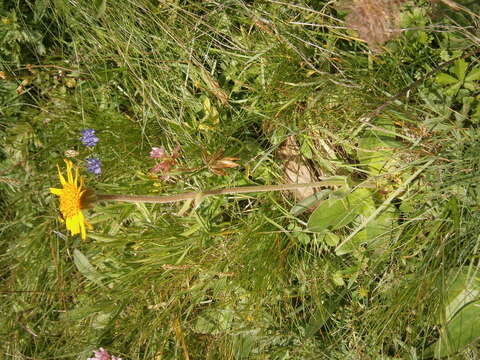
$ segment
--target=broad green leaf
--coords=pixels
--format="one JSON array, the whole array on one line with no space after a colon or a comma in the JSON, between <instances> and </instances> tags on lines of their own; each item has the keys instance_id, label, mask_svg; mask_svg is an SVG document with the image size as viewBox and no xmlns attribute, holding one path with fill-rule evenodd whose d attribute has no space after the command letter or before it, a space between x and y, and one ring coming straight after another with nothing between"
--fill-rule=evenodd
<instances>
[{"instance_id":1,"label":"broad green leaf","mask_svg":"<svg viewBox=\"0 0 480 360\"><path fill-rule=\"evenodd\" d=\"M217 335L222 333L226 331L230 328L234 318L234 313L231 309L227 308L228 309L208 309L202 312L199 316L194 326L194 331L198 333L204 334Z\"/></svg>"},{"instance_id":2,"label":"broad green leaf","mask_svg":"<svg viewBox=\"0 0 480 360\"><path fill-rule=\"evenodd\" d=\"M480 80L480 67L474 67L468 74L465 79L466 82L476 81Z\"/></svg>"},{"instance_id":3,"label":"broad green leaf","mask_svg":"<svg viewBox=\"0 0 480 360\"><path fill-rule=\"evenodd\" d=\"M352 221L360 214L365 201L371 200L371 194L369 190L365 189L358 189L340 198L330 198L321 203L320 205L311 215L308 222L309 231L322 232L328 229L331 230L336 230L341 228L348 224Z\"/></svg>"},{"instance_id":4,"label":"broad green leaf","mask_svg":"<svg viewBox=\"0 0 480 360\"><path fill-rule=\"evenodd\" d=\"M324 234L323 241L329 246L333 246L331 247L337 246L340 241L340 240L339 236L329 231L328 231Z\"/></svg>"},{"instance_id":5,"label":"broad green leaf","mask_svg":"<svg viewBox=\"0 0 480 360\"><path fill-rule=\"evenodd\" d=\"M448 96L455 96L458 92L460 89L462 85L463 84L459 82L447 88L444 92L445 95Z\"/></svg>"},{"instance_id":6,"label":"broad green leaf","mask_svg":"<svg viewBox=\"0 0 480 360\"><path fill-rule=\"evenodd\" d=\"M324 199L331 193L331 189L326 189L315 193L312 195L304 199L295 205L294 205L290 211L290 214L297 216L308 210L320 201Z\"/></svg>"},{"instance_id":7,"label":"broad green leaf","mask_svg":"<svg viewBox=\"0 0 480 360\"><path fill-rule=\"evenodd\" d=\"M311 318L306 326L305 330L305 334L307 337L314 336L321 327L325 325L326 321L333 315L336 310L338 306L338 301L333 301L329 299L324 300L326 301L322 301L322 303L317 305L317 310Z\"/></svg>"},{"instance_id":8,"label":"broad green leaf","mask_svg":"<svg viewBox=\"0 0 480 360\"><path fill-rule=\"evenodd\" d=\"M220 116L218 111L216 107L212 105L208 97L204 97L203 102L203 107L204 115L202 119L200 120L199 129L207 131L215 129L219 123L220 118L218 117Z\"/></svg>"},{"instance_id":9,"label":"broad green leaf","mask_svg":"<svg viewBox=\"0 0 480 360\"><path fill-rule=\"evenodd\" d=\"M391 139L396 139L396 126L393 120L389 117L381 117L375 120L375 124L376 128L372 128L365 132L365 137L372 136L381 138L385 141ZM397 112L390 112L390 116L391 116L397 119L403 115Z\"/></svg>"},{"instance_id":10,"label":"broad green leaf","mask_svg":"<svg viewBox=\"0 0 480 360\"><path fill-rule=\"evenodd\" d=\"M435 81L436 82L441 85L449 85L454 84L459 82L459 80L448 74L444 73L441 73L436 76Z\"/></svg>"},{"instance_id":11,"label":"broad green leaf","mask_svg":"<svg viewBox=\"0 0 480 360\"><path fill-rule=\"evenodd\" d=\"M465 89L469 90L473 92L477 89L478 85L477 83L473 82L465 81L463 85L464 89Z\"/></svg>"},{"instance_id":12,"label":"broad green leaf","mask_svg":"<svg viewBox=\"0 0 480 360\"><path fill-rule=\"evenodd\" d=\"M469 267L464 267L462 268L457 268L451 271L447 280L447 291L445 295L445 303L446 305L444 315L446 321L450 321L457 312L466 304L480 297L480 274L469 273Z\"/></svg>"},{"instance_id":13,"label":"broad green leaf","mask_svg":"<svg viewBox=\"0 0 480 360\"><path fill-rule=\"evenodd\" d=\"M384 248L386 240L390 237L393 230L398 219L398 215L393 207L390 207L373 220L369 222L365 228L357 234L348 242L343 246L336 249L335 253L340 256L357 250L361 244L366 244L374 250L382 252L382 248ZM375 206L366 208L362 214L362 216L368 217L375 210Z\"/></svg>"},{"instance_id":14,"label":"broad green leaf","mask_svg":"<svg viewBox=\"0 0 480 360\"><path fill-rule=\"evenodd\" d=\"M300 153L305 157L308 159L312 159L313 157L312 147L310 143L306 138L302 143L300 149Z\"/></svg>"},{"instance_id":15,"label":"broad green leaf","mask_svg":"<svg viewBox=\"0 0 480 360\"><path fill-rule=\"evenodd\" d=\"M467 62L463 59L460 59L454 63L454 64L450 69L452 73L456 75L456 76L459 80L461 83L465 79L466 71L468 67L468 66Z\"/></svg>"},{"instance_id":16,"label":"broad green leaf","mask_svg":"<svg viewBox=\"0 0 480 360\"><path fill-rule=\"evenodd\" d=\"M80 273L84 276L89 280L102 287L102 281L101 283L102 276L91 264L84 254L75 248L73 255L75 264Z\"/></svg>"},{"instance_id":17,"label":"broad green leaf","mask_svg":"<svg viewBox=\"0 0 480 360\"><path fill-rule=\"evenodd\" d=\"M431 346L426 351L423 357L429 357L442 358L456 353L462 350L467 345L480 338L480 295L480 274L466 267L452 269L446 278L442 278L440 281L445 282L445 289L444 300L445 306L442 310L437 319L438 323L445 324L440 330L440 338Z\"/></svg>"},{"instance_id":18,"label":"broad green leaf","mask_svg":"<svg viewBox=\"0 0 480 360\"><path fill-rule=\"evenodd\" d=\"M98 0L96 4L96 18L99 19L104 16L106 9L107 1L105 0Z\"/></svg>"},{"instance_id":19,"label":"broad green leaf","mask_svg":"<svg viewBox=\"0 0 480 360\"><path fill-rule=\"evenodd\" d=\"M390 163L393 164L392 160L395 149L399 147L399 143L396 141L385 137L367 136L369 137L364 137L359 140L359 149L357 153L358 158L361 164L365 165L370 173L373 175L377 175L381 172L388 171L391 166L386 166Z\"/></svg>"},{"instance_id":20,"label":"broad green leaf","mask_svg":"<svg viewBox=\"0 0 480 360\"><path fill-rule=\"evenodd\" d=\"M480 339L480 301L476 301L468 304L461 309L441 332L440 338L436 343L434 347L434 354L437 359L452 355L462 350L466 346L470 344L476 340Z\"/></svg>"}]
</instances>

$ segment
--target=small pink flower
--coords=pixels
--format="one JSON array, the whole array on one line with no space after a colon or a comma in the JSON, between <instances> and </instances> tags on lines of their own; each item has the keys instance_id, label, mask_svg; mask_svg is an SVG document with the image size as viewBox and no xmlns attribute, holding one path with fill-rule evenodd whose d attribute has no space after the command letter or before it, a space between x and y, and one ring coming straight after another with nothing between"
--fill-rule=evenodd
<instances>
[{"instance_id":1,"label":"small pink flower","mask_svg":"<svg viewBox=\"0 0 480 360\"><path fill-rule=\"evenodd\" d=\"M86 360L122 360L122 359L112 355L112 357L111 358L109 354L104 348L100 347L97 351L93 350L95 358L89 358Z\"/></svg>"},{"instance_id":2,"label":"small pink flower","mask_svg":"<svg viewBox=\"0 0 480 360\"><path fill-rule=\"evenodd\" d=\"M160 172L164 175L160 176L162 180L169 180L169 173L172 167L176 164L176 160L179 155L180 147L178 144L173 151L171 156L167 154L164 147L162 145L160 148L156 147L152 147L152 151L150 153L150 158L163 160L153 167L150 172L154 174Z\"/></svg>"},{"instance_id":3,"label":"small pink flower","mask_svg":"<svg viewBox=\"0 0 480 360\"><path fill-rule=\"evenodd\" d=\"M152 151L150 153L150 158L155 158L162 159L169 156L166 153L165 149L162 145L160 148L156 147L152 147Z\"/></svg>"}]
</instances>

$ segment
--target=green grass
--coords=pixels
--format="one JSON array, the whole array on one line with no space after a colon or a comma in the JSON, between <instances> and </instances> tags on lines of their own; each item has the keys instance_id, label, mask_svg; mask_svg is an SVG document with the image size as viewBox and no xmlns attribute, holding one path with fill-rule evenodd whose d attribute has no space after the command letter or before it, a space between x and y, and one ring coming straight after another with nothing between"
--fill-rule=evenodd
<instances>
[{"instance_id":1,"label":"green grass","mask_svg":"<svg viewBox=\"0 0 480 360\"><path fill-rule=\"evenodd\" d=\"M124 359L418 359L430 357L429 348L452 322L445 314L459 285L478 302L478 230L479 131L480 112L478 80L471 90L464 86L453 96L436 75L451 68L438 69L439 64L463 56L469 71L479 65L478 55L466 56L480 40L469 28L476 21L473 15L424 1L408 2L402 10L401 26L410 29L384 45L384 53L374 53L345 26L346 11L335 3L307 1L293 3L277 1L122 1L102 3L60 0L31 2L18 0L0 2L0 69L6 76L0 83L0 255L0 352L5 359L87 359L99 346ZM368 192L372 207L379 208L398 189L404 187L384 213L389 230L351 243L348 253L339 255L323 235L308 230L309 214L291 215L296 200L290 193L264 193L206 198L198 205L102 203L85 213L94 227L85 241L69 235L58 218L58 200L48 189L59 185L55 166L62 163L66 149L80 152L73 161L81 167L89 187L103 193L159 195L231 186L284 183L284 164L277 151L290 135L299 143L302 158L319 176L346 176L352 186L369 179L375 186ZM162 145L170 152L179 144L180 159L166 182L148 173L156 162L148 157L151 147ZM478 328L468 342L466 328L446 355L454 360L479 358ZM221 149L226 157L237 157L240 166L225 170L226 176L216 174L205 164ZM80 143L81 130L93 127L101 141L92 151ZM96 177L85 172L84 159L93 155L102 159L102 176ZM342 242L362 223L360 217L330 233ZM434 69L434 73L383 107L388 100ZM405 181L426 164L430 164L407 185ZM468 267L468 282L456 284ZM379 109L371 120L361 120ZM464 5L477 12L477 4ZM429 17L436 10L443 16Z\"/></svg>"}]
</instances>

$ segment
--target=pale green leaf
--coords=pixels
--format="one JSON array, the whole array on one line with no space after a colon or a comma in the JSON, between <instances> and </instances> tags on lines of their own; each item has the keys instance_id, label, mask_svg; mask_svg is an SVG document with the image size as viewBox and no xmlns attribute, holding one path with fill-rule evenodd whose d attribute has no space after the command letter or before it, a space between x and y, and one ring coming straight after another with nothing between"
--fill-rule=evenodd
<instances>
[{"instance_id":1,"label":"pale green leaf","mask_svg":"<svg viewBox=\"0 0 480 360\"><path fill-rule=\"evenodd\" d=\"M89 261L85 255L77 249L75 249L73 255L74 259L74 263L81 274L89 280L102 287L102 281L101 283L102 276L94 267Z\"/></svg>"},{"instance_id":2,"label":"pale green leaf","mask_svg":"<svg viewBox=\"0 0 480 360\"><path fill-rule=\"evenodd\" d=\"M453 269L443 278L438 281L444 282L445 291L443 295L445 305L437 318L438 323L445 324L440 329L440 338L426 350L424 357L431 357L440 358L452 355L460 351L466 346L480 338L480 303L480 277L477 271L467 266Z\"/></svg>"},{"instance_id":3,"label":"pale green leaf","mask_svg":"<svg viewBox=\"0 0 480 360\"><path fill-rule=\"evenodd\" d=\"M459 80L450 75L446 73L440 73L436 76L435 81L436 82L441 85L449 85L454 84L459 82Z\"/></svg>"},{"instance_id":4,"label":"pale green leaf","mask_svg":"<svg viewBox=\"0 0 480 360\"><path fill-rule=\"evenodd\" d=\"M466 82L476 81L480 80L480 67L474 67L468 74L465 79Z\"/></svg>"},{"instance_id":5,"label":"pale green leaf","mask_svg":"<svg viewBox=\"0 0 480 360\"><path fill-rule=\"evenodd\" d=\"M355 219L361 212L365 201L371 200L371 194L369 190L365 189L358 189L343 197L337 198L331 197L330 199L323 201L320 205L311 215L308 222L308 227L310 231L322 232L327 229L334 230L340 229Z\"/></svg>"},{"instance_id":6,"label":"pale green leaf","mask_svg":"<svg viewBox=\"0 0 480 360\"><path fill-rule=\"evenodd\" d=\"M357 155L359 160L362 165L366 166L371 175L377 175L382 172L389 171L394 164L392 160L395 150L400 146L398 142L389 138L373 136L369 136L360 139L359 142Z\"/></svg>"},{"instance_id":7,"label":"pale green leaf","mask_svg":"<svg viewBox=\"0 0 480 360\"><path fill-rule=\"evenodd\" d=\"M467 266L462 268L458 268L451 271L447 280L447 289L445 301L446 306L444 315L446 321L450 321L458 310L459 311L466 304L480 297L480 278L479 274L472 274Z\"/></svg>"},{"instance_id":8,"label":"pale green leaf","mask_svg":"<svg viewBox=\"0 0 480 360\"><path fill-rule=\"evenodd\" d=\"M368 223L365 228L355 235L351 240L335 250L337 255L343 255L357 250L361 244L366 244L368 247L377 252L382 252L386 245L386 241L390 238L392 232L398 219L398 215L394 207L389 207L377 217ZM367 217L376 210L374 206L367 209L361 215Z\"/></svg>"},{"instance_id":9,"label":"pale green leaf","mask_svg":"<svg viewBox=\"0 0 480 360\"><path fill-rule=\"evenodd\" d=\"M478 88L478 84L474 82L465 81L463 85L464 88L473 92L474 91Z\"/></svg>"},{"instance_id":10,"label":"pale green leaf","mask_svg":"<svg viewBox=\"0 0 480 360\"><path fill-rule=\"evenodd\" d=\"M337 246L340 241L340 240L339 236L331 232L327 231L324 235L323 240L327 245L332 246L332 247Z\"/></svg>"},{"instance_id":11,"label":"pale green leaf","mask_svg":"<svg viewBox=\"0 0 480 360\"><path fill-rule=\"evenodd\" d=\"M468 63L463 59L458 59L454 64L451 69L450 69L452 73L456 75L456 76L460 82L463 82L464 79L466 74L466 71L468 67Z\"/></svg>"},{"instance_id":12,"label":"pale green leaf","mask_svg":"<svg viewBox=\"0 0 480 360\"><path fill-rule=\"evenodd\" d=\"M234 313L231 309L228 308L224 309L208 309L202 312L198 317L195 323L194 327L194 331L198 333L204 334L217 335L222 333L226 331L230 328L234 318Z\"/></svg>"},{"instance_id":13,"label":"pale green leaf","mask_svg":"<svg viewBox=\"0 0 480 360\"><path fill-rule=\"evenodd\" d=\"M306 198L294 205L290 211L290 214L297 216L308 210L320 201L324 199L331 193L331 189L326 189L315 193L312 195Z\"/></svg>"},{"instance_id":14,"label":"pale green leaf","mask_svg":"<svg viewBox=\"0 0 480 360\"><path fill-rule=\"evenodd\" d=\"M332 315L338 307L338 302L330 300L331 299L326 299L326 300L317 305L317 310L308 323L305 329L305 333L307 337L315 335L318 331Z\"/></svg>"},{"instance_id":15,"label":"pale green leaf","mask_svg":"<svg viewBox=\"0 0 480 360\"><path fill-rule=\"evenodd\" d=\"M99 19L104 16L106 9L107 1L105 0L98 0L96 6L96 18Z\"/></svg>"},{"instance_id":16,"label":"pale green leaf","mask_svg":"<svg viewBox=\"0 0 480 360\"><path fill-rule=\"evenodd\" d=\"M470 344L476 340L480 339L480 301L476 301L468 304L461 309L441 332L440 338L436 343L434 347L435 358L440 359L454 354L462 350L466 346Z\"/></svg>"},{"instance_id":17,"label":"pale green leaf","mask_svg":"<svg viewBox=\"0 0 480 360\"><path fill-rule=\"evenodd\" d=\"M460 89L462 85L463 84L459 82L447 88L444 92L445 95L448 96L455 96L458 92Z\"/></svg>"}]
</instances>

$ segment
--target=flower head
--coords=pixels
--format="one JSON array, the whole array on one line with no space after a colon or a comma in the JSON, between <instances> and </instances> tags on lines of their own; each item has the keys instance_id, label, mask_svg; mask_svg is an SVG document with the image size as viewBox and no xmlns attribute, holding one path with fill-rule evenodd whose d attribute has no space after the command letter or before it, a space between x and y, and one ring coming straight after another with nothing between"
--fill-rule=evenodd
<instances>
[{"instance_id":1,"label":"flower head","mask_svg":"<svg viewBox=\"0 0 480 360\"><path fill-rule=\"evenodd\" d=\"M162 145L159 149L159 147L152 147L152 149L150 153L150 158L155 158L162 159L169 156L166 153L165 149Z\"/></svg>"},{"instance_id":2,"label":"flower head","mask_svg":"<svg viewBox=\"0 0 480 360\"><path fill-rule=\"evenodd\" d=\"M91 225L85 220L82 210L88 207L87 202L90 192L85 187L83 177L79 176L79 169L75 168L75 176L72 175L73 163L69 160L65 159L66 167L66 180L61 172L59 167L57 164L58 173L62 187L61 189L55 188L50 188L50 192L60 197L60 211L68 229L72 235L81 234L82 239L86 239L86 232L85 225L91 229Z\"/></svg>"},{"instance_id":3,"label":"flower head","mask_svg":"<svg viewBox=\"0 0 480 360\"><path fill-rule=\"evenodd\" d=\"M64 153L65 156L70 158L75 157L79 155L79 152L75 150L71 149L67 150Z\"/></svg>"},{"instance_id":4,"label":"flower head","mask_svg":"<svg viewBox=\"0 0 480 360\"><path fill-rule=\"evenodd\" d=\"M99 140L99 138L95 136L95 130L90 128L91 129L82 130L82 135L81 140L84 145L90 147L94 147L97 143Z\"/></svg>"},{"instance_id":5,"label":"flower head","mask_svg":"<svg viewBox=\"0 0 480 360\"><path fill-rule=\"evenodd\" d=\"M110 355L104 348L100 347L97 351L93 351L95 357L93 358L89 358L86 360L123 360L120 358L112 355L110 358Z\"/></svg>"},{"instance_id":6,"label":"flower head","mask_svg":"<svg viewBox=\"0 0 480 360\"><path fill-rule=\"evenodd\" d=\"M101 173L101 167L100 160L97 158L88 158L86 159L87 165L87 171L91 173L96 175L100 175Z\"/></svg>"},{"instance_id":7,"label":"flower head","mask_svg":"<svg viewBox=\"0 0 480 360\"><path fill-rule=\"evenodd\" d=\"M162 180L169 180L169 173L172 167L176 165L176 159L178 158L180 150L180 146L178 144L173 151L171 155L167 154L165 149L162 145L160 148L156 147L152 147L152 151L150 153L150 158L158 159L162 161L149 170L153 174L160 172L164 175L160 176Z\"/></svg>"}]
</instances>

